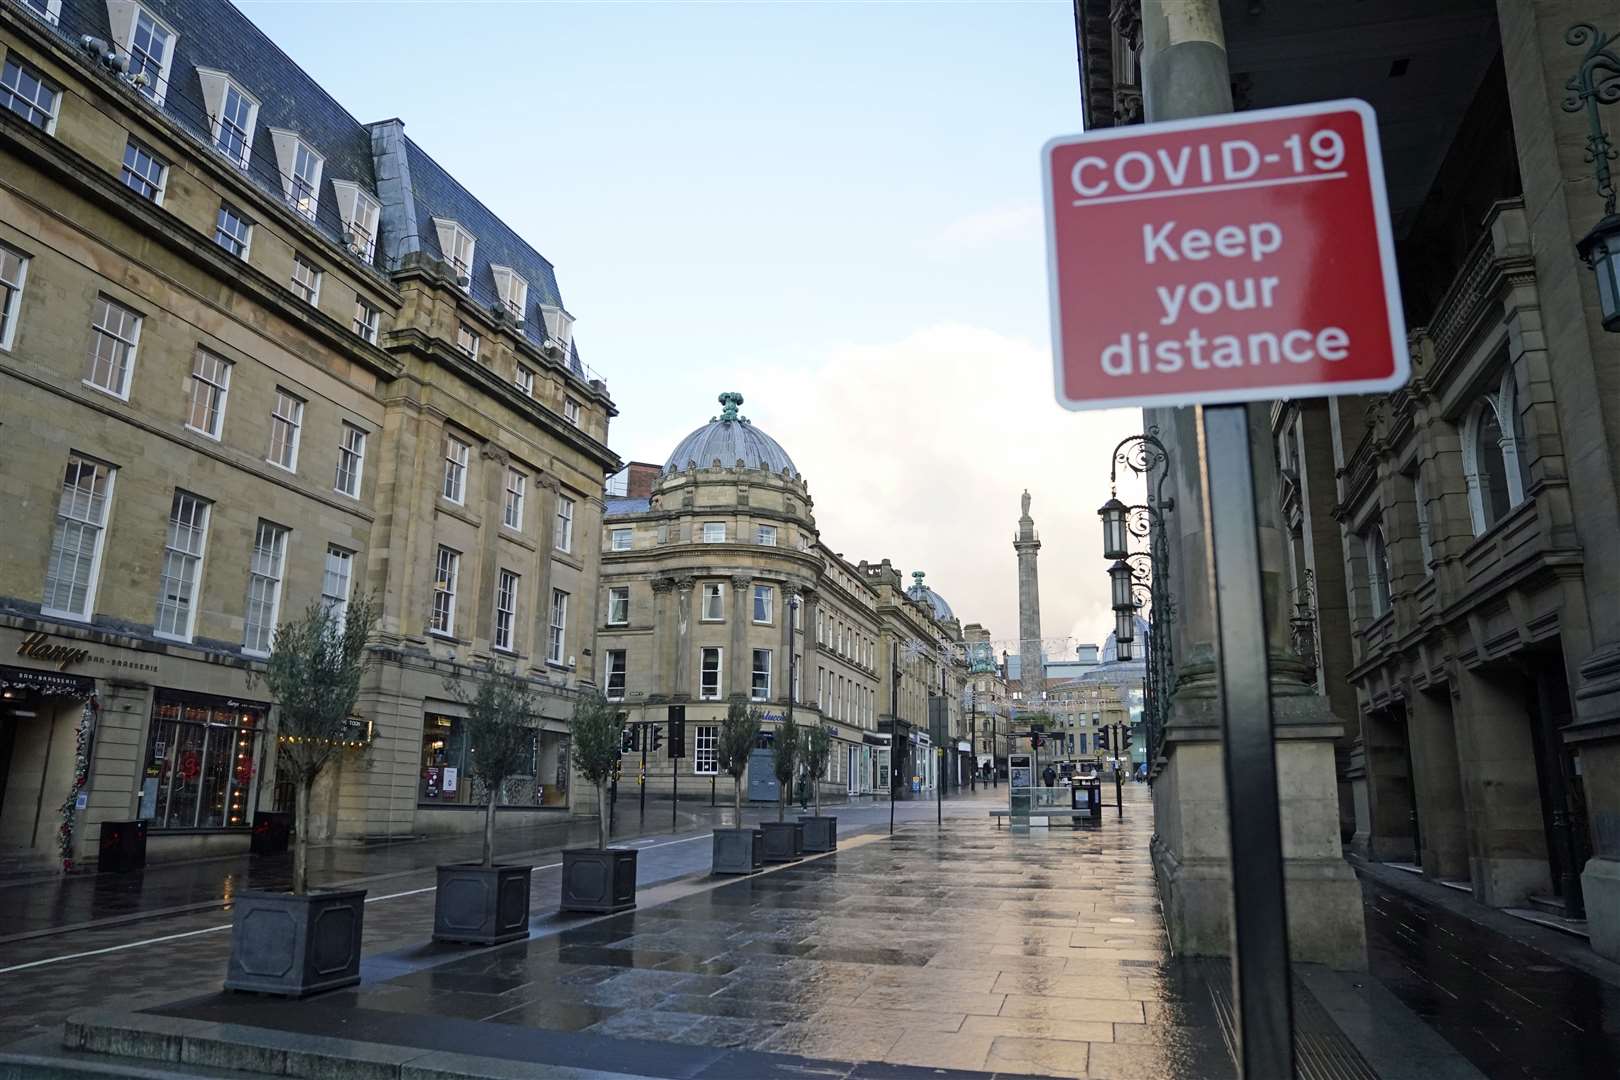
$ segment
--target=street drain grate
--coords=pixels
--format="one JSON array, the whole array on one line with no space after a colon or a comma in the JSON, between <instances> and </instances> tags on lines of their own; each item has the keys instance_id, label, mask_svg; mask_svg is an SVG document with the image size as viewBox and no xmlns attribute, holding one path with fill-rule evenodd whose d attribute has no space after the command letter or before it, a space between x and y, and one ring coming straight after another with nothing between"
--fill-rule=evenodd
<instances>
[{"instance_id":1,"label":"street drain grate","mask_svg":"<svg viewBox=\"0 0 1620 1080\"><path fill-rule=\"evenodd\" d=\"M1379 1080L1378 1075L1333 1021L1321 1004L1301 981L1292 979L1296 1077L1300 1080ZM1201 974L1211 996L1228 1051L1236 1057L1235 1019L1231 994L1230 964L1224 959L1206 959L1200 962Z\"/></svg>"}]
</instances>

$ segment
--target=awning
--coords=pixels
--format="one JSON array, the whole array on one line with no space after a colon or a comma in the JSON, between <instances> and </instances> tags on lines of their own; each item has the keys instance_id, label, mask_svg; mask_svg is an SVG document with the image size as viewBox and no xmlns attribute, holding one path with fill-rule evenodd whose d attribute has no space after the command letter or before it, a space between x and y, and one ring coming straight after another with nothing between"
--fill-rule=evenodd
<instances>
[{"instance_id":1,"label":"awning","mask_svg":"<svg viewBox=\"0 0 1620 1080\"><path fill-rule=\"evenodd\" d=\"M59 696L85 699L94 693L94 680L84 676L59 672L0 666L0 691L22 691L47 696Z\"/></svg>"},{"instance_id":2,"label":"awning","mask_svg":"<svg viewBox=\"0 0 1620 1080\"><path fill-rule=\"evenodd\" d=\"M867 745L887 747L890 743L891 739L889 733L876 733L868 731L862 731L863 743Z\"/></svg>"}]
</instances>

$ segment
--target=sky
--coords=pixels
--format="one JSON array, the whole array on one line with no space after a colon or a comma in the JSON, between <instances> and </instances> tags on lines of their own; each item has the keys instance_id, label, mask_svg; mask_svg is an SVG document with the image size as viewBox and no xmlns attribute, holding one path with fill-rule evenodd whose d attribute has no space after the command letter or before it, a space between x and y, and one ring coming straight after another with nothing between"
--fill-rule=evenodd
<instances>
[{"instance_id":1,"label":"sky","mask_svg":"<svg viewBox=\"0 0 1620 1080\"><path fill-rule=\"evenodd\" d=\"M742 413L782 444L808 482L823 541L852 561L890 559L907 574L919 568L964 624L977 621L1017 652L1016 560L1011 544L1025 487L1040 536L1042 635L1100 644L1112 625L1096 509L1108 497L1111 448L1141 426L1139 411L1067 413L1054 402L1039 163L1044 141L1080 130L1079 84L1070 0L967 2L562 2L237 0L244 11L362 122L400 116L408 134L553 263L584 362L603 377L618 408L609 443L624 459L663 462L680 438L718 413L719 392L743 393Z\"/></svg>"}]
</instances>

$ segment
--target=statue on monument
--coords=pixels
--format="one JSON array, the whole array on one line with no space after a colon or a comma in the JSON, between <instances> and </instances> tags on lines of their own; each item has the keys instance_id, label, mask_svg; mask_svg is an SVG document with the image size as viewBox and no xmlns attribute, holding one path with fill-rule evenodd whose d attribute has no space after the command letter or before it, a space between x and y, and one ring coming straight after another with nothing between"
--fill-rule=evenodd
<instances>
[{"instance_id":1,"label":"statue on monument","mask_svg":"<svg viewBox=\"0 0 1620 1080\"><path fill-rule=\"evenodd\" d=\"M1023 493L1021 498L1022 514L1025 518L1030 516L1031 496L1027 489Z\"/></svg>"}]
</instances>

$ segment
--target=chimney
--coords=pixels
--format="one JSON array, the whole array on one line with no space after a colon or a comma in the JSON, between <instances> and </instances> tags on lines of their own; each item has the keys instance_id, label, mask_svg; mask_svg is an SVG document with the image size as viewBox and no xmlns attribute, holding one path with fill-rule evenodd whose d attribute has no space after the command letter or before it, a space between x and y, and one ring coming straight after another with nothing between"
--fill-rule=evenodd
<instances>
[{"instance_id":1,"label":"chimney","mask_svg":"<svg viewBox=\"0 0 1620 1080\"><path fill-rule=\"evenodd\" d=\"M630 498L650 498L661 472L661 468L653 464L642 462L631 462L628 466L627 488L626 495Z\"/></svg>"}]
</instances>

